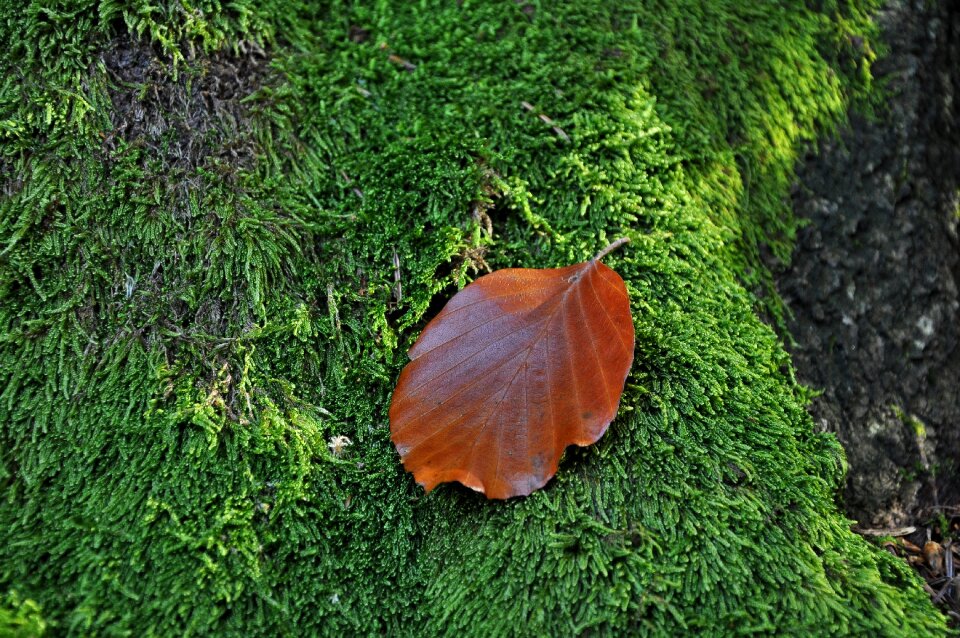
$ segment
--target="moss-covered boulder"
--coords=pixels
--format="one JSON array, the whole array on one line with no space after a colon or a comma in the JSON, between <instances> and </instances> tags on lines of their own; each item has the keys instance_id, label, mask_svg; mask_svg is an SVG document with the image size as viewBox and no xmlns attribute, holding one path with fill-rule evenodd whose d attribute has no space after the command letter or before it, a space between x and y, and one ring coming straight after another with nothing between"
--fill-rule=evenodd
<instances>
[{"instance_id":1,"label":"moss-covered boulder","mask_svg":"<svg viewBox=\"0 0 960 638\"><path fill-rule=\"evenodd\" d=\"M835 438L815 432L779 340L755 313L766 277L758 257L761 244L784 256L793 232L783 201L796 153L869 89L870 3L612 2L551 6L537 2L314 3L65 0L0 7L3 78L0 91L0 573L1 613L14 618L28 599L34 630L77 635L389 635L764 634L935 636L946 626L905 564L854 535L834 502L845 462ZM559 266L582 260L621 234L633 241L607 260L627 281L637 332L635 361L618 417L598 446L569 450L554 481L528 498L493 503L456 485L425 494L402 469L386 424L390 392L418 331L450 294L486 268ZM335 436L353 444L333 451Z\"/></svg>"}]
</instances>

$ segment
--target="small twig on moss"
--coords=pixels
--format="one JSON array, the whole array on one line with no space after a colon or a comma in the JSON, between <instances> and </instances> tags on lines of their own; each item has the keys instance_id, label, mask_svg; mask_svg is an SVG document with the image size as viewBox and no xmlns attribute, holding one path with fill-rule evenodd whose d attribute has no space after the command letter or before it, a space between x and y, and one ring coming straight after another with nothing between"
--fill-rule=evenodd
<instances>
[{"instance_id":1,"label":"small twig on moss","mask_svg":"<svg viewBox=\"0 0 960 638\"><path fill-rule=\"evenodd\" d=\"M400 66L406 70L411 72L417 69L416 65L405 59L393 54L388 55L388 60Z\"/></svg>"},{"instance_id":2,"label":"small twig on moss","mask_svg":"<svg viewBox=\"0 0 960 638\"><path fill-rule=\"evenodd\" d=\"M555 134L562 138L565 142L569 142L572 140L565 131L555 124L553 119L543 113L536 114L540 120L551 127ZM535 107L530 103L526 101L522 101L521 104L524 109L530 112L535 112Z\"/></svg>"},{"instance_id":3,"label":"small twig on moss","mask_svg":"<svg viewBox=\"0 0 960 638\"><path fill-rule=\"evenodd\" d=\"M402 301L402 289L401 278L400 257L394 248L392 258L393 256L394 275L395 285L393 291L394 298L398 303Z\"/></svg>"},{"instance_id":4,"label":"small twig on moss","mask_svg":"<svg viewBox=\"0 0 960 638\"><path fill-rule=\"evenodd\" d=\"M858 534L866 536L881 536L900 537L907 536L914 533L916 530L916 526L906 526L908 527L878 529L874 528L860 528L854 527L852 531Z\"/></svg>"},{"instance_id":5,"label":"small twig on moss","mask_svg":"<svg viewBox=\"0 0 960 638\"><path fill-rule=\"evenodd\" d=\"M347 175L346 172L341 170L340 175L346 183L347 186L351 186L353 184L354 180ZM352 186L351 190L354 194L362 199L364 198L364 194L362 190L356 186Z\"/></svg>"},{"instance_id":6,"label":"small twig on moss","mask_svg":"<svg viewBox=\"0 0 960 638\"><path fill-rule=\"evenodd\" d=\"M401 67L407 71L410 72L416 71L417 65L393 53L388 53L388 59L389 61ZM390 46L385 42L380 45L381 50L386 51L390 51Z\"/></svg>"}]
</instances>

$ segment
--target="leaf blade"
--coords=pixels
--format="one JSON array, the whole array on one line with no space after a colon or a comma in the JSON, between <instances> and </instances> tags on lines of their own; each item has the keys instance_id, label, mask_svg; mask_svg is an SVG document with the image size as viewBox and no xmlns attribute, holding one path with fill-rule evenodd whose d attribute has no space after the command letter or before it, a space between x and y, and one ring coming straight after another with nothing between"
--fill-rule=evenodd
<instances>
[{"instance_id":1,"label":"leaf blade","mask_svg":"<svg viewBox=\"0 0 960 638\"><path fill-rule=\"evenodd\" d=\"M504 269L478 279L454 296L425 329L409 353L411 360L400 375L390 407L391 436L405 467L428 492L441 482L456 481L498 500L528 494L546 484L558 469L560 458L568 445L590 445L601 437L616 414L624 384L633 359L634 330L626 288L621 277L597 259L556 269Z\"/></svg>"}]
</instances>

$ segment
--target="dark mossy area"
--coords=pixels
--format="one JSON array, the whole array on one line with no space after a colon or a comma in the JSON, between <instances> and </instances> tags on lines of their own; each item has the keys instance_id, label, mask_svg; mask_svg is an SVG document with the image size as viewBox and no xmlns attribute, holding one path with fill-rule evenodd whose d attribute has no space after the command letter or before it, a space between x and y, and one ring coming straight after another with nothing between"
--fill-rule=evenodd
<instances>
[{"instance_id":1,"label":"dark mossy area","mask_svg":"<svg viewBox=\"0 0 960 638\"><path fill-rule=\"evenodd\" d=\"M785 216L787 188L798 151L840 119L850 101L869 95L873 29L870 2L746 3L737 2L547 3L442 2L353 4L268 2L62 2L0 7L3 77L0 96L0 631L81 635L623 635L731 634L941 636L946 626L906 564L854 534L834 502L844 474L844 455L834 437L815 432L783 347L755 310L777 304L753 295L769 278L758 259L762 244L786 252L796 225ZM621 234L632 242L605 260L627 280L637 331L635 362L618 416L598 446L569 450L554 481L530 497L495 503L453 484L426 495L403 470L389 438L387 412L392 386L420 329L454 291L488 267L551 267L582 261ZM348 436L352 445L333 450L335 436Z\"/></svg>"}]
</instances>

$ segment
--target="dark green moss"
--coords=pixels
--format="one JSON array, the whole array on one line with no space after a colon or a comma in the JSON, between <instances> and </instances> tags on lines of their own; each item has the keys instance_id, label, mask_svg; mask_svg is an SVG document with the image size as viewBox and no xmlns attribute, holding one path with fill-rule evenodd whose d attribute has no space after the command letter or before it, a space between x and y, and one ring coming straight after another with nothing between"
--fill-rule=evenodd
<instances>
[{"instance_id":1,"label":"dark green moss","mask_svg":"<svg viewBox=\"0 0 960 638\"><path fill-rule=\"evenodd\" d=\"M906 566L852 534L833 501L845 464L836 440L814 432L783 348L753 311L756 300L744 285L762 281L759 243L788 246L792 224L781 205L796 153L868 88L869 47L873 31L862 3L744 7L738 2L606 4L552 8L537 3L327 4L304 7L279 1L253 4L171 3L137 11L107 2L0 8L0 42L8 51L0 93L0 155L6 180L0 211L0 584L38 602L54 633L159 635L342 634L565 635L572 633L941 635L945 625ZM569 451L554 482L528 498L495 504L454 485L425 495L403 471L389 439L386 406L406 352L435 307L483 266L559 266L584 259L621 234L633 242L608 260L627 280L637 328L636 360L618 418L598 446ZM269 49L270 71L249 95L223 96L222 119L204 125L194 141L211 152L178 156L191 116L146 95L167 91L186 104L211 73L214 56L242 58L261 45ZM116 49L152 43L166 70L142 81L118 80ZM151 114L176 134L118 126L130 91L159 109ZM353 442L338 455L327 444L338 434ZM253 161L218 151L251 148Z\"/></svg>"}]
</instances>

